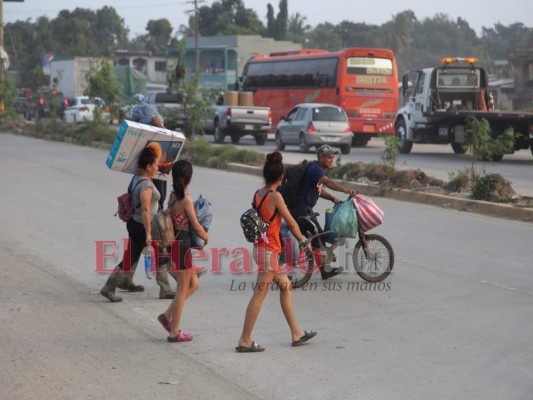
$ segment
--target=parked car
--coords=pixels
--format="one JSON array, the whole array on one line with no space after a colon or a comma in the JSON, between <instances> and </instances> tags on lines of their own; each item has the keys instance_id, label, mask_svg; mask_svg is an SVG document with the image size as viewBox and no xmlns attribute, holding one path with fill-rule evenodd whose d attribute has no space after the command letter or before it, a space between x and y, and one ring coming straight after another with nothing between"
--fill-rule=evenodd
<instances>
[{"instance_id":1,"label":"parked car","mask_svg":"<svg viewBox=\"0 0 533 400\"><path fill-rule=\"evenodd\" d=\"M109 108L105 104L104 100L98 97L78 96L69 100L67 108L65 109L63 118L65 122L72 123L80 123L86 120L91 121L94 119L97 112L94 110L98 109L100 117L103 121L110 121L111 117Z\"/></svg>"},{"instance_id":2,"label":"parked car","mask_svg":"<svg viewBox=\"0 0 533 400\"><path fill-rule=\"evenodd\" d=\"M353 133L352 133L346 113L342 108L332 104L312 103L303 103L295 106L286 117L282 117L277 126L275 135L276 145L279 150L284 150L286 145L298 145L301 151L305 153L309 152L312 146L318 147L324 144L328 144L335 147L340 147L342 154L349 154L351 147Z\"/></svg>"},{"instance_id":3,"label":"parked car","mask_svg":"<svg viewBox=\"0 0 533 400\"><path fill-rule=\"evenodd\" d=\"M18 112L23 114L26 119L30 120L34 118L48 118L53 115L59 118L63 118L64 111L68 102L65 98L62 92L61 92L47 88L40 88L36 94L32 94L30 98L20 99L16 100L16 108Z\"/></svg>"}]
</instances>

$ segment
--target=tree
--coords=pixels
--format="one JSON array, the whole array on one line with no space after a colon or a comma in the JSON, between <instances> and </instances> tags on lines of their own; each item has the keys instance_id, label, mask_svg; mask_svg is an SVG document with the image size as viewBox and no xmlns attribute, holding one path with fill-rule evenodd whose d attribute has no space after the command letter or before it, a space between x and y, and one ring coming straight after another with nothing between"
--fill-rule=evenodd
<instances>
[{"instance_id":1,"label":"tree","mask_svg":"<svg viewBox=\"0 0 533 400\"><path fill-rule=\"evenodd\" d=\"M122 86L115 75L113 74L112 65L109 61L104 61L96 68L89 71L86 76L87 82L87 87L84 94L93 97L101 97L108 104L112 104L119 99L120 95L122 92Z\"/></svg>"},{"instance_id":2,"label":"tree","mask_svg":"<svg viewBox=\"0 0 533 400\"><path fill-rule=\"evenodd\" d=\"M279 10L278 14L276 18L275 26L274 39L279 40L287 40L288 24L288 4L287 0L280 0L279 6Z\"/></svg>"},{"instance_id":3,"label":"tree","mask_svg":"<svg viewBox=\"0 0 533 400\"><path fill-rule=\"evenodd\" d=\"M274 10L273 6L269 3L267 5L267 19L266 36L272 38L274 38L275 32L275 28L276 22L274 14Z\"/></svg>"},{"instance_id":4,"label":"tree","mask_svg":"<svg viewBox=\"0 0 533 400\"><path fill-rule=\"evenodd\" d=\"M287 39L299 43L304 43L306 38L305 37L307 33L311 30L311 26L308 24L306 24L306 17L298 13L296 13L291 15L288 21L288 32Z\"/></svg>"},{"instance_id":5,"label":"tree","mask_svg":"<svg viewBox=\"0 0 533 400\"><path fill-rule=\"evenodd\" d=\"M244 4L242 0L222 0L213 2L212 6L204 6L199 8L199 33L203 36L231 35L240 34L262 34L265 29L254 10L245 8ZM189 17L189 27L188 31L194 33L194 16Z\"/></svg>"},{"instance_id":6,"label":"tree","mask_svg":"<svg viewBox=\"0 0 533 400\"><path fill-rule=\"evenodd\" d=\"M391 49L398 55L409 51L412 39L412 35L416 21L416 17L413 12L409 10L396 14L393 18L390 24L389 40Z\"/></svg>"},{"instance_id":7,"label":"tree","mask_svg":"<svg viewBox=\"0 0 533 400\"><path fill-rule=\"evenodd\" d=\"M308 44L310 48L318 48L327 50L332 51L341 49L343 47L341 39L334 25L330 23L324 23L319 25L309 33L309 40Z\"/></svg>"},{"instance_id":8,"label":"tree","mask_svg":"<svg viewBox=\"0 0 533 400\"><path fill-rule=\"evenodd\" d=\"M167 18L156 20L149 20L146 27L147 33L146 35L142 35L136 38L136 50L145 51L150 51L156 54L163 54L167 48L171 43L173 28Z\"/></svg>"}]
</instances>

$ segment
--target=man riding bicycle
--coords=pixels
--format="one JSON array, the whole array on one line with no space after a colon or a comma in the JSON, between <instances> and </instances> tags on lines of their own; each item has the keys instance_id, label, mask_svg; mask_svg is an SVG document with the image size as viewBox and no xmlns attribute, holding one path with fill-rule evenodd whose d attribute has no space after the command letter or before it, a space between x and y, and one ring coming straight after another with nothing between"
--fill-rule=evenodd
<instances>
[{"instance_id":1,"label":"man riding bicycle","mask_svg":"<svg viewBox=\"0 0 533 400\"><path fill-rule=\"evenodd\" d=\"M300 227L300 230L305 234L309 229L310 224L300 217L304 217L313 213L313 209L317 202L319 197L331 201L336 204L342 201L325 190L324 186L331 190L355 196L355 191L348 189L326 176L326 171L333 167L334 157L339 152L328 145L323 145L317 149L317 159L309 164L306 171L298 192L294 206L289 207L289 211ZM337 275L342 272L343 268L336 268L326 271L322 265L320 269L322 279L327 279ZM312 221L321 233L322 229L316 217L311 217ZM319 243L312 243L313 247L319 247Z\"/></svg>"}]
</instances>

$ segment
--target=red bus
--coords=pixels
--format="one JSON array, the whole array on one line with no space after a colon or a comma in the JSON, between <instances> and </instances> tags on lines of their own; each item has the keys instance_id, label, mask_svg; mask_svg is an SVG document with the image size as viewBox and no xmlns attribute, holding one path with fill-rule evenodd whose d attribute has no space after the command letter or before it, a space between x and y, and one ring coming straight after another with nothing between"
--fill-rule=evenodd
<instances>
[{"instance_id":1,"label":"red bus","mask_svg":"<svg viewBox=\"0 0 533 400\"><path fill-rule=\"evenodd\" d=\"M365 146L373 135L394 134L394 120L398 107L398 76L396 62L393 52L387 49L349 48L334 52L315 49L281 52L255 56L249 59L243 70L242 83L242 91L254 91L254 106L269 106L272 111L272 123L275 127L282 116L286 116L292 107L300 103L316 102L334 104L344 108L349 118L354 135L353 144L357 146Z\"/></svg>"}]
</instances>

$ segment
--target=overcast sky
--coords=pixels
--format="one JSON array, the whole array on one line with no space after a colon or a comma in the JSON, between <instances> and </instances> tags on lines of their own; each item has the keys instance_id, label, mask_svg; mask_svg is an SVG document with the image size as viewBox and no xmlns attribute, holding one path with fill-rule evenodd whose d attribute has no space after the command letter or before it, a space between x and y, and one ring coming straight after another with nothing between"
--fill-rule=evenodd
<instances>
[{"instance_id":1,"label":"overcast sky","mask_svg":"<svg viewBox=\"0 0 533 400\"><path fill-rule=\"evenodd\" d=\"M509 0L505 2L493 0L413 0L406 2L395 0L367 1L345 0L314 1L310 0L288 0L289 15L297 13L307 18L307 23L313 26L326 22L336 24L344 20L379 25L390 20L392 16L407 9L412 9L419 20L440 13L446 14L454 20L460 16L468 21L470 25L480 35L482 27L493 27L496 22L506 25L516 22L520 22L529 27L533 27L533 0ZM96 10L106 5L113 6L130 30L130 37L146 33L146 25L149 20L167 18L175 29L188 21L188 13L193 7L193 2L186 0L173 1L167 0L26 0L22 3L4 1L4 23L29 19L34 23L37 17L45 15L52 20L63 9L73 10L78 7ZM259 0L244 0L245 7L254 9L262 21L266 23L266 6L269 1ZM276 13L279 9L279 0L270 1ZM212 4L213 0L199 1L199 5Z\"/></svg>"}]
</instances>

